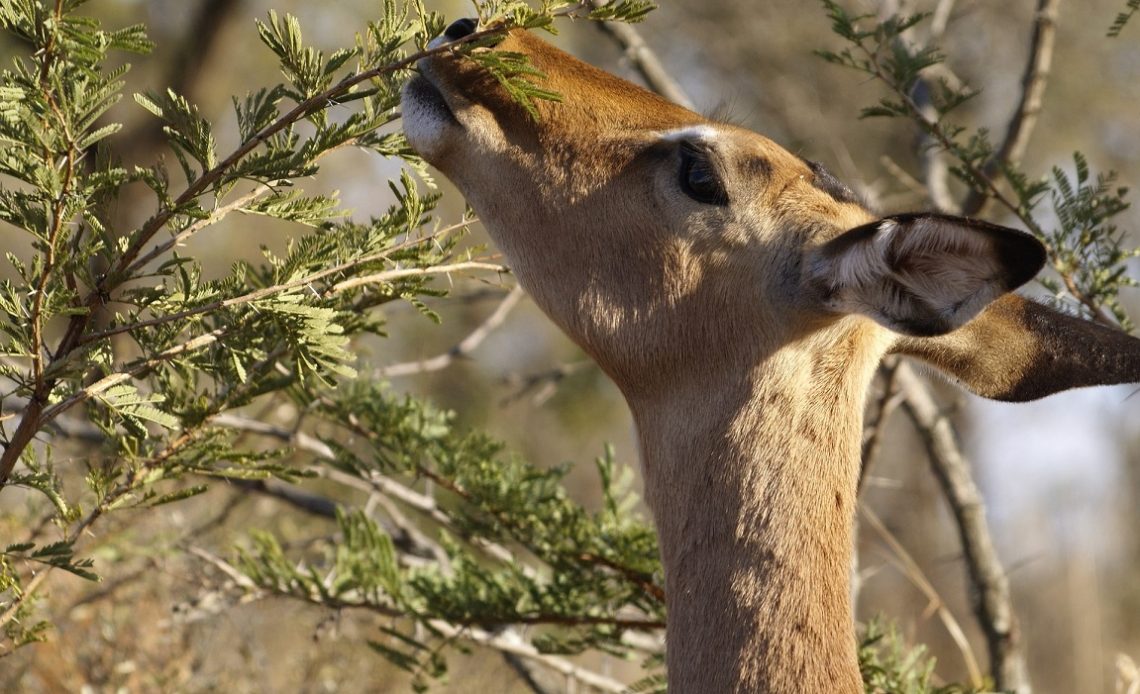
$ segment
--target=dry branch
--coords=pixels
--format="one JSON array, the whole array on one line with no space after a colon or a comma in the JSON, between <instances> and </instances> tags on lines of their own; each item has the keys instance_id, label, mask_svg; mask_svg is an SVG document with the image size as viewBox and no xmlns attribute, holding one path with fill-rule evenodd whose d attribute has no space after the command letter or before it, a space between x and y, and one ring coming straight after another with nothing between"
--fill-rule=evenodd
<instances>
[{"instance_id":1,"label":"dry branch","mask_svg":"<svg viewBox=\"0 0 1140 694\"><path fill-rule=\"evenodd\" d=\"M446 352L437 356L416 361L396 364L380 369L377 373L378 377L386 379L441 370L449 366L457 360L467 358L496 329L503 323L509 313L521 299L524 293L520 286L516 285L507 295L487 319L462 340Z\"/></svg>"},{"instance_id":2,"label":"dry branch","mask_svg":"<svg viewBox=\"0 0 1140 694\"><path fill-rule=\"evenodd\" d=\"M982 673L968 639L959 623L929 580L922 571L918 564L897 538L871 509L863 504L860 508L861 515L880 536L891 551L898 562L900 571L929 600L927 612L935 612L962 655L973 687L982 687L983 681Z\"/></svg>"},{"instance_id":3,"label":"dry branch","mask_svg":"<svg viewBox=\"0 0 1140 694\"><path fill-rule=\"evenodd\" d=\"M984 165L983 172L991 179L1001 175L1002 166L1019 164L1025 152L1042 107L1043 99L1051 67L1055 41L1057 12L1061 0L1038 0L1030 51L1022 81L1022 88L1018 105L1007 127L1005 138L997 153ZM963 215L977 215L982 213L991 198L983 193L972 191L962 206Z\"/></svg>"},{"instance_id":4,"label":"dry branch","mask_svg":"<svg viewBox=\"0 0 1140 694\"><path fill-rule=\"evenodd\" d=\"M969 463L960 450L953 427L937 405L927 386L905 362L896 371L897 386L905 396L903 407L912 420L926 447L932 469L951 508L959 533L971 582L974 587L974 608L986 637L991 662L990 669L997 688L1027 694L1031 689L1017 621L1013 609L1008 579L998 556L986 521L984 500L972 476Z\"/></svg>"}]
</instances>

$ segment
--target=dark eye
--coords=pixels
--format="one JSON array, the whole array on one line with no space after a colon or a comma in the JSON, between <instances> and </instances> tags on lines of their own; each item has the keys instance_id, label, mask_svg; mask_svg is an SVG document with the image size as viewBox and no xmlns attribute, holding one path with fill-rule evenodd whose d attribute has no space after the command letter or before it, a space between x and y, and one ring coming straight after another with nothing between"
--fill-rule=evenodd
<instances>
[{"instance_id":1,"label":"dark eye","mask_svg":"<svg viewBox=\"0 0 1140 694\"><path fill-rule=\"evenodd\" d=\"M687 144L681 146L681 162L679 176L680 187L684 193L694 200L705 204L724 205L729 201L721 181L708 158L708 154Z\"/></svg>"}]
</instances>

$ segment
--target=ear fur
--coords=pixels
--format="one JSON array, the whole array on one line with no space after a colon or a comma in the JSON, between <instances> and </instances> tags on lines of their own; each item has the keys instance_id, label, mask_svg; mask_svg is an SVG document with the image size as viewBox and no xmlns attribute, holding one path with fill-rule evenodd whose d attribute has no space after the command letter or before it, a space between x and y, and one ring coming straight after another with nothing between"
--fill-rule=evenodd
<instances>
[{"instance_id":1,"label":"ear fur","mask_svg":"<svg viewBox=\"0 0 1140 694\"><path fill-rule=\"evenodd\" d=\"M857 313L869 316L887 328L908 336L927 336L945 334L965 324L993 300L1030 280L1042 267L1046 259L1044 246L1026 233L976 220L937 214L908 214L892 216L849 230L815 250L808 264L809 281L828 310L839 313Z\"/></svg>"}]
</instances>

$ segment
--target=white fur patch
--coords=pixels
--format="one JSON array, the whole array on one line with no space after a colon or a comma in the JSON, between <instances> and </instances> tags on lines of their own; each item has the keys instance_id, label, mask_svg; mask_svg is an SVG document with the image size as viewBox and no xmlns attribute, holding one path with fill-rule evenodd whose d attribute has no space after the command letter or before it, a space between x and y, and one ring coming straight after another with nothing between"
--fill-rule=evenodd
<instances>
[{"instance_id":1,"label":"white fur patch","mask_svg":"<svg viewBox=\"0 0 1140 694\"><path fill-rule=\"evenodd\" d=\"M440 104L425 98L411 86L410 81L402 90L401 97L402 125L409 142L422 156L430 159L443 144L449 131L455 128L455 123L449 114L441 110Z\"/></svg>"},{"instance_id":2,"label":"white fur patch","mask_svg":"<svg viewBox=\"0 0 1140 694\"><path fill-rule=\"evenodd\" d=\"M658 136L662 141L670 142L697 141L709 141L715 139L718 134L717 130L713 127L702 123L701 125L689 126L659 133Z\"/></svg>"}]
</instances>

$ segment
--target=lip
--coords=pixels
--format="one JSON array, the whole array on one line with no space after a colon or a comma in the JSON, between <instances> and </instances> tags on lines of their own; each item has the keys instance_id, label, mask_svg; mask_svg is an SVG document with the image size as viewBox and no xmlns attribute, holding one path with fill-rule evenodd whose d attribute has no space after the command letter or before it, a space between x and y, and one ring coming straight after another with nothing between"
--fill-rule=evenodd
<instances>
[{"instance_id":1,"label":"lip","mask_svg":"<svg viewBox=\"0 0 1140 694\"><path fill-rule=\"evenodd\" d=\"M436 115L444 117L456 126L461 125L456 117L443 92L433 83L431 79L421 72L410 79L404 87L404 98L414 100L419 107L435 112Z\"/></svg>"}]
</instances>

